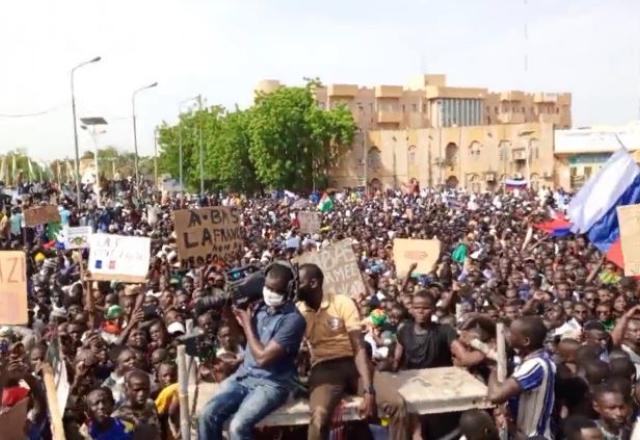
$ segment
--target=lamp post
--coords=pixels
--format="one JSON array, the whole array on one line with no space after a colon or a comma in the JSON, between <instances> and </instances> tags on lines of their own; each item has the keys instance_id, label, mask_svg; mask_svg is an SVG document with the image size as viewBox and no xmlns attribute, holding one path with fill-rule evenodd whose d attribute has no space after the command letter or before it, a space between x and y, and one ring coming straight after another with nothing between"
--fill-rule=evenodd
<instances>
[{"instance_id":1,"label":"lamp post","mask_svg":"<svg viewBox=\"0 0 640 440\"><path fill-rule=\"evenodd\" d=\"M81 204L80 177L79 162L79 151L78 140L77 123L75 99L74 76L76 70L83 66L101 61L100 55L90 60L81 63L72 68L70 75L71 95L74 137L75 157L75 181L76 185L77 207L79 208Z\"/></svg>"},{"instance_id":2,"label":"lamp post","mask_svg":"<svg viewBox=\"0 0 640 440\"><path fill-rule=\"evenodd\" d=\"M94 153L95 179L94 188L97 200L97 205L101 207L100 196L100 182L99 173L98 148L97 135L106 133L106 129L98 130L96 126L106 126L107 122L105 118L101 117L87 117L79 119L84 124L80 127L86 131L91 135L94 145Z\"/></svg>"},{"instance_id":3,"label":"lamp post","mask_svg":"<svg viewBox=\"0 0 640 440\"><path fill-rule=\"evenodd\" d=\"M132 110L133 124L134 146L134 162L135 182L136 192L139 198L139 167L138 163L139 161L138 154L137 137L136 122L135 101L136 95L140 92L144 90L156 87L159 83L156 82L140 88L134 91L132 95Z\"/></svg>"},{"instance_id":4,"label":"lamp post","mask_svg":"<svg viewBox=\"0 0 640 440\"><path fill-rule=\"evenodd\" d=\"M199 99L200 95L193 97L184 100L180 102L178 107L179 113L178 131L179 153L179 181L181 190L179 191L184 191L183 172L183 147L182 128L180 124L180 115L182 114L181 109L184 104L195 100Z\"/></svg>"}]
</instances>

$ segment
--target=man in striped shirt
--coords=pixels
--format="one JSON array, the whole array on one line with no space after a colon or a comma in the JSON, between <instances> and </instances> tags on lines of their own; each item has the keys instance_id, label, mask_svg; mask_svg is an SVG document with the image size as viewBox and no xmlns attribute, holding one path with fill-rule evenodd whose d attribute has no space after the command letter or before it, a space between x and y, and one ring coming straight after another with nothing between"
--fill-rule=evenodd
<instances>
[{"instance_id":1,"label":"man in striped shirt","mask_svg":"<svg viewBox=\"0 0 640 440\"><path fill-rule=\"evenodd\" d=\"M547 330L542 320L537 317L523 317L512 322L510 329L510 341L512 347L522 360L521 364L515 368L514 372L506 381L499 383L494 368L489 379L489 398L492 402L497 404L509 401L513 404L511 409L516 422L516 428L518 433L527 437L541 436L552 440L551 419L555 397L554 390L556 371L555 365L543 348Z\"/></svg>"}]
</instances>

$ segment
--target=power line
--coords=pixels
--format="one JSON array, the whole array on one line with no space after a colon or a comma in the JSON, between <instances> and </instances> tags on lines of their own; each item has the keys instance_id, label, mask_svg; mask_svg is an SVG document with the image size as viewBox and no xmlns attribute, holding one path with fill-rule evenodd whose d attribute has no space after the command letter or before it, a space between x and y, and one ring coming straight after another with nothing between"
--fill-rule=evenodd
<instances>
[{"instance_id":1,"label":"power line","mask_svg":"<svg viewBox=\"0 0 640 440\"><path fill-rule=\"evenodd\" d=\"M52 113L68 105L68 103L63 103L52 107L45 110L29 113L13 114L6 114L0 113L0 118L14 119L21 118L25 118L42 116L47 114Z\"/></svg>"}]
</instances>

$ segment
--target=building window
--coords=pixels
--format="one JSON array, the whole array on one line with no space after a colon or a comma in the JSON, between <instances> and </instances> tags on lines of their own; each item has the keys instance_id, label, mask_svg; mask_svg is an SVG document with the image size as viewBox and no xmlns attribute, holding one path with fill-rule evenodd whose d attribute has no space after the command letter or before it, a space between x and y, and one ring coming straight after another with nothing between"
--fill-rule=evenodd
<instances>
[{"instance_id":1,"label":"building window","mask_svg":"<svg viewBox=\"0 0 640 440\"><path fill-rule=\"evenodd\" d=\"M407 161L409 165L414 165L416 162L416 156L417 150L416 146L411 146L408 148L407 155Z\"/></svg>"},{"instance_id":2,"label":"building window","mask_svg":"<svg viewBox=\"0 0 640 440\"><path fill-rule=\"evenodd\" d=\"M454 143L448 143L445 149L445 165L452 167L457 163L458 150L458 146Z\"/></svg>"},{"instance_id":3,"label":"building window","mask_svg":"<svg viewBox=\"0 0 640 440\"><path fill-rule=\"evenodd\" d=\"M402 113L405 113L405 106L406 105L402 104Z\"/></svg>"},{"instance_id":4,"label":"building window","mask_svg":"<svg viewBox=\"0 0 640 440\"><path fill-rule=\"evenodd\" d=\"M478 158L481 153L482 146L479 142L475 141L473 141L469 146L469 156L472 158Z\"/></svg>"},{"instance_id":5,"label":"building window","mask_svg":"<svg viewBox=\"0 0 640 440\"><path fill-rule=\"evenodd\" d=\"M521 111L524 115L526 112L526 111L525 107L523 107L522 106Z\"/></svg>"},{"instance_id":6,"label":"building window","mask_svg":"<svg viewBox=\"0 0 640 440\"><path fill-rule=\"evenodd\" d=\"M422 112L425 113L427 112L427 105L423 103L422 106Z\"/></svg>"},{"instance_id":7,"label":"building window","mask_svg":"<svg viewBox=\"0 0 640 440\"><path fill-rule=\"evenodd\" d=\"M494 113L498 114L496 113L498 113L498 108L496 105L494 108Z\"/></svg>"},{"instance_id":8,"label":"building window","mask_svg":"<svg viewBox=\"0 0 640 440\"><path fill-rule=\"evenodd\" d=\"M412 112L414 112L414 113L418 111L418 107L417 104L413 103L412 106Z\"/></svg>"},{"instance_id":9,"label":"building window","mask_svg":"<svg viewBox=\"0 0 640 440\"><path fill-rule=\"evenodd\" d=\"M560 111L559 107L556 107L556 114L559 114L559 109Z\"/></svg>"},{"instance_id":10,"label":"building window","mask_svg":"<svg viewBox=\"0 0 640 440\"><path fill-rule=\"evenodd\" d=\"M369 169L376 171L380 169L382 164L381 157L381 153L379 149L375 146L374 146L369 149L368 154L367 160Z\"/></svg>"}]
</instances>

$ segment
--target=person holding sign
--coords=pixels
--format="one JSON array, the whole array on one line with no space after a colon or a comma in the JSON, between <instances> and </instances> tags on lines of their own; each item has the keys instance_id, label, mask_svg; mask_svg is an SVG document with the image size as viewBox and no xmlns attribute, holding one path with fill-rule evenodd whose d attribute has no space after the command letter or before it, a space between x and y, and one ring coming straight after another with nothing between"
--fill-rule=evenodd
<instances>
[{"instance_id":1,"label":"person holding sign","mask_svg":"<svg viewBox=\"0 0 640 440\"><path fill-rule=\"evenodd\" d=\"M334 411L346 393L356 391L354 385L360 382L363 393L361 415L365 418L374 420L377 416L377 404L390 418L390 439L397 440L409 438L407 409L405 402L395 390L375 390L373 382L373 373L370 367L361 328L361 322L356 303L346 295L337 295L323 292L324 274L316 264L305 264L300 267L300 279L298 307L307 322L306 340L310 347L311 359L311 371L309 377L311 419L308 431L308 440L324 440L328 439ZM381 394L376 398L377 391Z\"/></svg>"}]
</instances>

